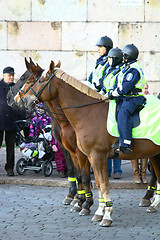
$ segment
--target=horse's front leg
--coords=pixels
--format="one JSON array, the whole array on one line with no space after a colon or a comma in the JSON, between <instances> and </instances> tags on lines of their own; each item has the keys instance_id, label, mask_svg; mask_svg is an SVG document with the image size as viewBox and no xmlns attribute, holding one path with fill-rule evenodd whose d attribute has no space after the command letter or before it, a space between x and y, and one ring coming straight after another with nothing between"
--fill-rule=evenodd
<instances>
[{"instance_id":1,"label":"horse's front leg","mask_svg":"<svg viewBox=\"0 0 160 240\"><path fill-rule=\"evenodd\" d=\"M155 174L154 169L151 163L150 164L151 178L149 183L147 191L145 195L141 200L139 204L140 207L149 207L151 203L151 200L149 200L153 197L156 183L157 178Z\"/></svg>"},{"instance_id":2,"label":"horse's front leg","mask_svg":"<svg viewBox=\"0 0 160 240\"><path fill-rule=\"evenodd\" d=\"M93 218L92 217L92 221L101 221L100 224L100 226L107 227L111 225L113 221L111 217L111 216L113 212L112 203L109 193L109 181L108 174L107 161L106 156L102 157L103 156L96 156L95 160L95 162L93 157L92 156L91 162L95 177L95 179L97 186L99 190L99 206Z\"/></svg>"},{"instance_id":3,"label":"horse's front leg","mask_svg":"<svg viewBox=\"0 0 160 240\"><path fill-rule=\"evenodd\" d=\"M87 157L84 154L82 159L82 157L78 159L81 159L81 162L79 163L81 170L82 181L85 189L85 199L86 199L82 206L82 210L78 214L82 216L89 215L91 211L90 208L93 204L93 195L91 189L91 183L90 164Z\"/></svg>"},{"instance_id":4,"label":"horse's front leg","mask_svg":"<svg viewBox=\"0 0 160 240\"><path fill-rule=\"evenodd\" d=\"M157 179L157 188L156 193L153 197L152 202L150 206L147 210L147 212L152 213L156 212L159 204L160 204L160 160L159 162L160 158L160 154L157 155L150 159L152 165L154 169Z\"/></svg>"},{"instance_id":5,"label":"horse's front leg","mask_svg":"<svg viewBox=\"0 0 160 240\"><path fill-rule=\"evenodd\" d=\"M101 192L99 187L98 186L98 182L96 181L97 188L98 188L99 197L98 201L99 199L99 203L98 208L95 213L92 219L92 221L99 222L101 222L103 218L105 209L105 204L104 200L103 195Z\"/></svg>"},{"instance_id":6,"label":"horse's front leg","mask_svg":"<svg viewBox=\"0 0 160 240\"><path fill-rule=\"evenodd\" d=\"M153 197L152 202L148 209L146 211L149 213L153 213L157 212L158 205L160 205L160 183L157 182L157 189L155 195Z\"/></svg>"},{"instance_id":7,"label":"horse's front leg","mask_svg":"<svg viewBox=\"0 0 160 240\"><path fill-rule=\"evenodd\" d=\"M113 203L112 203L109 193L109 183L108 186L105 191L103 195L104 197L105 205L104 203L105 208L104 215L102 221L100 222L100 226L105 227L107 227L111 225L113 221L113 218L112 220L111 216L113 213L113 206L112 208ZM103 190L102 191L103 193Z\"/></svg>"},{"instance_id":8,"label":"horse's front leg","mask_svg":"<svg viewBox=\"0 0 160 240\"><path fill-rule=\"evenodd\" d=\"M79 164L79 162L77 156L76 157L75 153L70 153L75 167L75 173L78 184L77 183L78 188L77 189L77 193L74 197L73 201L70 204L73 206L70 211L73 212L80 212L82 209L82 205L85 201L85 191L83 181L82 183L81 170Z\"/></svg>"},{"instance_id":9,"label":"horse's front leg","mask_svg":"<svg viewBox=\"0 0 160 240\"><path fill-rule=\"evenodd\" d=\"M63 153L65 153L66 164L67 166L68 178L69 188L69 192L66 196L62 203L62 204L66 205L70 205L72 201L73 201L75 196L77 192L77 188L76 179L75 174L76 176L75 169L75 168L69 152L64 148L63 149Z\"/></svg>"}]
</instances>

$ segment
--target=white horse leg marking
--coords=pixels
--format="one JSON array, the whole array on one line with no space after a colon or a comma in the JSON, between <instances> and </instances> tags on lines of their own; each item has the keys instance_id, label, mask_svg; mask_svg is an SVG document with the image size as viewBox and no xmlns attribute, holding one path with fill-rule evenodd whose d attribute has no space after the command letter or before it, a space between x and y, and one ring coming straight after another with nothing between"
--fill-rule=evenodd
<instances>
[{"instance_id":1,"label":"white horse leg marking","mask_svg":"<svg viewBox=\"0 0 160 240\"><path fill-rule=\"evenodd\" d=\"M156 193L153 198L152 202L150 206L147 210L147 212L151 213L152 212L156 212L159 204L160 204L160 183L157 182L157 188Z\"/></svg>"},{"instance_id":2,"label":"white horse leg marking","mask_svg":"<svg viewBox=\"0 0 160 240\"><path fill-rule=\"evenodd\" d=\"M103 219L104 220L109 220L113 221L113 218L112 220L111 215L113 214L113 210L112 203L113 205L112 201L109 201L105 203L105 213Z\"/></svg>"},{"instance_id":3,"label":"white horse leg marking","mask_svg":"<svg viewBox=\"0 0 160 240\"><path fill-rule=\"evenodd\" d=\"M99 201L99 205L97 211L96 209L95 215L98 215L103 216L104 215L105 205L104 200L103 202ZM99 198L99 200L100 200L100 199Z\"/></svg>"},{"instance_id":4,"label":"white horse leg marking","mask_svg":"<svg viewBox=\"0 0 160 240\"><path fill-rule=\"evenodd\" d=\"M111 216L113 213L113 209L112 205L113 205L112 201L111 201L109 193L105 193L104 195L105 203L105 211L102 221L100 222L100 226L107 227L111 225L113 221L113 218L112 220Z\"/></svg>"},{"instance_id":5,"label":"white horse leg marking","mask_svg":"<svg viewBox=\"0 0 160 240\"><path fill-rule=\"evenodd\" d=\"M101 221L103 219L105 208L105 202L103 197L102 196L101 192L99 190L99 204L98 208L95 213L92 219L92 221Z\"/></svg>"}]
</instances>

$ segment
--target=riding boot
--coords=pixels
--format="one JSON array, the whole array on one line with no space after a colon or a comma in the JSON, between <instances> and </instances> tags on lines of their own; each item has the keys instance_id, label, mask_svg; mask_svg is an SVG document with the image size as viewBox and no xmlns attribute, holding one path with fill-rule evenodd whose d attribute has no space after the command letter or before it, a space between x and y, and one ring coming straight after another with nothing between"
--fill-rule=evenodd
<instances>
[{"instance_id":1,"label":"riding boot","mask_svg":"<svg viewBox=\"0 0 160 240\"><path fill-rule=\"evenodd\" d=\"M142 181L144 184L148 182L147 181L145 177L146 175L147 165L148 159L141 159L141 177Z\"/></svg>"},{"instance_id":2,"label":"riding boot","mask_svg":"<svg viewBox=\"0 0 160 240\"><path fill-rule=\"evenodd\" d=\"M132 164L133 177L136 184L137 182L138 184L142 182L141 181L139 177L139 161L137 160L131 160Z\"/></svg>"}]
</instances>

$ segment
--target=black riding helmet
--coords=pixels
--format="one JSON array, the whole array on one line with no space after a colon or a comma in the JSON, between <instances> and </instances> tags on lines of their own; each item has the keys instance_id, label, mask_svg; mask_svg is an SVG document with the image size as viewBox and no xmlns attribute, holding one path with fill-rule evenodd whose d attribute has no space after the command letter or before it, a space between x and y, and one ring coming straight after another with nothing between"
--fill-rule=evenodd
<instances>
[{"instance_id":1,"label":"black riding helmet","mask_svg":"<svg viewBox=\"0 0 160 240\"><path fill-rule=\"evenodd\" d=\"M112 39L106 36L102 36L104 37L99 38L97 42L96 46L104 46L106 49L106 54L108 54L108 52L112 47L113 49L113 41L111 40Z\"/></svg>"},{"instance_id":2,"label":"black riding helmet","mask_svg":"<svg viewBox=\"0 0 160 240\"><path fill-rule=\"evenodd\" d=\"M115 48L111 49L108 53L108 57L113 59L112 63L112 67L114 67L122 63L123 59L123 54L122 50L117 47L118 48Z\"/></svg>"},{"instance_id":3,"label":"black riding helmet","mask_svg":"<svg viewBox=\"0 0 160 240\"><path fill-rule=\"evenodd\" d=\"M138 48L133 44L130 44L126 45L123 49L124 59L126 59L128 61L136 60L138 58L139 52Z\"/></svg>"}]
</instances>

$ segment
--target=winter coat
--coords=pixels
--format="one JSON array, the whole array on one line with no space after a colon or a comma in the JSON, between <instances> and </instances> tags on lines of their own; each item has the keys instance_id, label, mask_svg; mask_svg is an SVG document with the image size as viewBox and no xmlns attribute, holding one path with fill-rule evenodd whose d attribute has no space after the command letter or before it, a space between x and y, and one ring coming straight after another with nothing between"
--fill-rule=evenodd
<instances>
[{"instance_id":1,"label":"winter coat","mask_svg":"<svg viewBox=\"0 0 160 240\"><path fill-rule=\"evenodd\" d=\"M6 84L3 79L0 82L0 131L12 131L16 130L16 128L15 121L18 120L25 119L25 112L20 110L18 107L17 107L13 109L12 107L8 106L7 101L7 94L9 90L9 85ZM15 84L13 83L11 86L12 86Z\"/></svg>"}]
</instances>

